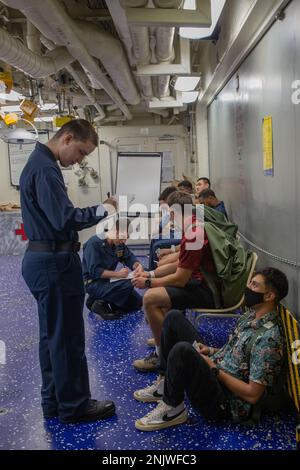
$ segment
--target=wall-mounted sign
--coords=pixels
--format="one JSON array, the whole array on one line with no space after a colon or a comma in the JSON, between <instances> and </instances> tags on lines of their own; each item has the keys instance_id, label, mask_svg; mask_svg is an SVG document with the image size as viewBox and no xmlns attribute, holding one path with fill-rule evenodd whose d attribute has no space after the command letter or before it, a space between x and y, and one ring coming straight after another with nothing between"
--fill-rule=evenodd
<instances>
[{"instance_id":1,"label":"wall-mounted sign","mask_svg":"<svg viewBox=\"0 0 300 470\"><path fill-rule=\"evenodd\" d=\"M263 162L264 172L265 176L274 176L273 150L273 127L272 116L266 116L263 120Z\"/></svg>"}]
</instances>

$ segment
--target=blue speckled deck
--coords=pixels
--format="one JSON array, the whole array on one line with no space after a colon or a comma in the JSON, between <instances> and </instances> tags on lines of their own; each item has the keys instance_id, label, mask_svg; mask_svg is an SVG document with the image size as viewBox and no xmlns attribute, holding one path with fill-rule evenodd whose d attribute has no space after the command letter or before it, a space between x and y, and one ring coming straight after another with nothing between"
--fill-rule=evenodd
<instances>
[{"instance_id":1,"label":"blue speckled deck","mask_svg":"<svg viewBox=\"0 0 300 470\"><path fill-rule=\"evenodd\" d=\"M266 417L257 428L251 429L231 424L217 425L206 422L200 417L191 412L197 423L193 425L185 425L158 432L143 433L134 429L134 420L147 412L152 405L139 403L132 398L133 390L144 386L156 376L153 374L142 374L134 370L131 365L133 360L144 356L148 349L145 345L145 340L150 334L140 311L117 321L103 321L98 317L85 311L87 355L92 393L93 397L100 398L108 397L113 399L117 406L117 416L111 418L107 421L92 424L66 425L60 424L57 419L43 420L40 405L40 375L38 359L38 321L36 305L21 276L20 269L21 257L4 256L0 258L0 340L6 343L6 364L0 364L0 449L94 449L111 450L144 449L148 450L253 449L295 449L295 421L294 416ZM223 343L234 321L204 320L202 326L203 340L217 346Z\"/></svg>"}]
</instances>

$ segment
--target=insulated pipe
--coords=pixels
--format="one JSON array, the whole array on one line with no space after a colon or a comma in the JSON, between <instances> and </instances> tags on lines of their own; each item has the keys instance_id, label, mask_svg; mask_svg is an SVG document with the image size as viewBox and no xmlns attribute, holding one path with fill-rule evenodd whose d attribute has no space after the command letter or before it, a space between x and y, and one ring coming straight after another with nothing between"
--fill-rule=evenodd
<instances>
[{"instance_id":1,"label":"insulated pipe","mask_svg":"<svg viewBox=\"0 0 300 470\"><path fill-rule=\"evenodd\" d=\"M170 63L174 61L175 55L173 45L175 32L175 28L169 27L157 27L155 31L156 41L156 47L155 51L158 62L163 62ZM160 99L170 96L169 81L170 83L170 76L163 76L159 77L155 77L154 81L156 90L158 95ZM180 9L183 4L183 0L153 0L154 5L158 8Z\"/></svg>"},{"instance_id":2,"label":"insulated pipe","mask_svg":"<svg viewBox=\"0 0 300 470\"><path fill-rule=\"evenodd\" d=\"M27 33L26 38L28 49L35 53L41 55L41 50L40 33L31 22L27 20Z\"/></svg>"},{"instance_id":3,"label":"insulated pipe","mask_svg":"<svg viewBox=\"0 0 300 470\"><path fill-rule=\"evenodd\" d=\"M77 72L73 66L69 64L66 68L70 75L74 78L76 82L82 90L85 95L86 95L90 102L97 110L101 119L105 117L105 113L103 109L92 94L89 89L86 85L79 72ZM51 50L51 49L56 46L49 40L46 39L48 38L41 37L41 40L46 47Z\"/></svg>"},{"instance_id":4,"label":"insulated pipe","mask_svg":"<svg viewBox=\"0 0 300 470\"><path fill-rule=\"evenodd\" d=\"M90 55L89 51L82 41L80 36L80 30L75 27L74 23L70 18L63 7L58 0L44 0L42 4L35 1L36 7L43 18L48 17L49 20L53 22L53 28L59 39L65 44L72 56L76 58L80 63L83 66L89 70L94 75L95 79L101 83L105 91L111 96L114 101L120 108L124 114L128 119L132 119L131 113L118 92L113 86L109 80L97 65L94 58Z\"/></svg>"},{"instance_id":5,"label":"insulated pipe","mask_svg":"<svg viewBox=\"0 0 300 470\"><path fill-rule=\"evenodd\" d=\"M116 85L120 90L126 101L130 104L138 104L140 101L140 96L134 82L124 51L119 41L106 32L102 31L95 25L88 22L72 20L65 10L64 6L56 0L40 2L40 0L4 0L4 3L9 6L20 10L39 30L45 36L57 44L66 45L69 50L80 63L84 66L85 62L89 63L91 68L89 72L93 75L93 79L101 83L102 86L116 103L120 106L128 117L131 116L130 112L117 91L92 59L91 55L95 55L114 78ZM92 53L89 49L93 49Z\"/></svg>"},{"instance_id":6,"label":"insulated pipe","mask_svg":"<svg viewBox=\"0 0 300 470\"><path fill-rule=\"evenodd\" d=\"M46 56L40 56L32 52L18 40L12 37L4 30L0 27L0 59L4 61L8 64L15 67L34 78L43 78L56 73L67 65L73 62L75 60L64 47L58 47Z\"/></svg>"},{"instance_id":7,"label":"insulated pipe","mask_svg":"<svg viewBox=\"0 0 300 470\"><path fill-rule=\"evenodd\" d=\"M129 28L132 40L132 48L135 59L137 65L146 65L150 64L151 56L149 30L147 26L129 26ZM150 99L154 96L151 77L143 76L145 77L138 77L138 82L142 90L143 98ZM137 8L146 7L148 3L148 0L121 0L121 4L124 8L129 7Z\"/></svg>"},{"instance_id":8,"label":"insulated pipe","mask_svg":"<svg viewBox=\"0 0 300 470\"><path fill-rule=\"evenodd\" d=\"M88 98L91 104L95 107L99 114L99 118L101 119L105 117L105 113L103 109L92 94L89 89L81 78L79 74L74 68L72 65L70 65L66 67L67 71L72 75L76 82Z\"/></svg>"},{"instance_id":9,"label":"insulated pipe","mask_svg":"<svg viewBox=\"0 0 300 470\"><path fill-rule=\"evenodd\" d=\"M121 94L129 104L136 105L140 102L140 97L131 72L124 50L120 41L104 31L102 31L94 24L84 21L77 20L73 22L76 27L78 35L92 56L98 58L103 65L117 87ZM99 83L101 87L105 88L99 79L96 78L94 74L92 74L94 79ZM91 42L91 36L93 39Z\"/></svg>"}]
</instances>

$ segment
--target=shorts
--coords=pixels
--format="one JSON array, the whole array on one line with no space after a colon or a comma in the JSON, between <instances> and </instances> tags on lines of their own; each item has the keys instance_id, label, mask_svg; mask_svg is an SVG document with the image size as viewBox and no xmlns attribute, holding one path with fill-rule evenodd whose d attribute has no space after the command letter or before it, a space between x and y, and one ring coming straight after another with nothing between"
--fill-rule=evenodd
<instances>
[{"instance_id":1,"label":"shorts","mask_svg":"<svg viewBox=\"0 0 300 470\"><path fill-rule=\"evenodd\" d=\"M172 287L165 287L171 302L172 308L181 310L185 310L187 308L204 308L206 309L215 308L214 298L212 293L208 286L202 281L195 279L191 279L184 288Z\"/></svg>"}]
</instances>

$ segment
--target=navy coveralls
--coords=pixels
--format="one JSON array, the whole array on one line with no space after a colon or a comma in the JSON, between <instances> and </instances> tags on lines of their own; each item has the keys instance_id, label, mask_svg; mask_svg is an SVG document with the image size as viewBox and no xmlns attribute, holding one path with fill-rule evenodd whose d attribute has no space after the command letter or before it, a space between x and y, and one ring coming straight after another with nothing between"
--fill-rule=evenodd
<instances>
[{"instance_id":1,"label":"navy coveralls","mask_svg":"<svg viewBox=\"0 0 300 470\"><path fill-rule=\"evenodd\" d=\"M35 252L27 250L22 262L22 274L31 292L37 301L38 307L40 332L39 353L42 378L42 407L45 414L57 410L61 418L66 419L84 413L89 403L90 392L87 363L85 353L85 343L84 324L82 315L85 295L80 257L76 252L57 252L53 251ZM68 197L61 171L53 154L47 146L37 143L21 175L20 184L22 213L25 231L30 241L50 242L78 241L77 231L94 225L106 215L103 206L96 206L83 209L75 208Z\"/></svg>"},{"instance_id":2,"label":"navy coveralls","mask_svg":"<svg viewBox=\"0 0 300 470\"><path fill-rule=\"evenodd\" d=\"M104 270L114 271L120 262L131 269L138 260L124 243L118 246L109 245L107 241L99 238L95 235L88 240L84 245L83 250L83 272L84 280L90 282L85 289L93 300L99 299L103 300L124 311L128 311L140 309L142 305L142 298L135 290L130 280L121 280L111 283L109 279L102 279L101 276Z\"/></svg>"}]
</instances>

